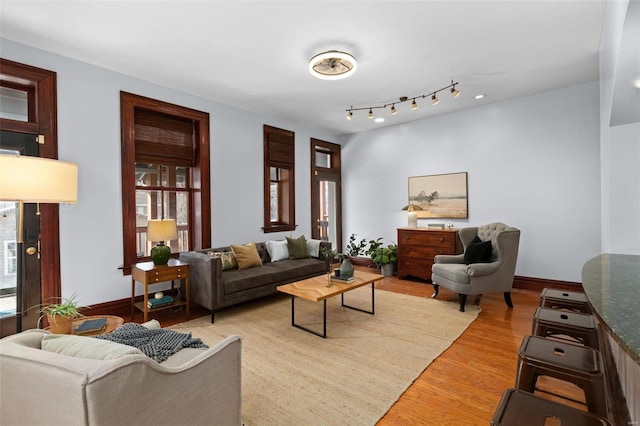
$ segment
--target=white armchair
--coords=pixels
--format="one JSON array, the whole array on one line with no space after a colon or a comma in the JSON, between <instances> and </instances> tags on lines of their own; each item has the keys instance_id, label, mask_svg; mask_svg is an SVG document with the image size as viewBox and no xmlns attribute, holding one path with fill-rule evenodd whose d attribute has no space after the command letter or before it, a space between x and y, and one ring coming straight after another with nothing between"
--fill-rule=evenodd
<instances>
[{"instance_id":1,"label":"white armchair","mask_svg":"<svg viewBox=\"0 0 640 426\"><path fill-rule=\"evenodd\" d=\"M465 262L465 254L453 255L439 255L435 257L432 269L432 283L434 287L434 299L438 294L440 285L459 294L460 311L464 312L466 301L468 295L478 295L478 297L485 293L503 292L505 301L508 307L512 308L511 294L519 246L520 230L498 222L476 227L463 228L458 232L465 251L469 255L469 248L476 237L483 242L491 241L491 251L484 263L471 263Z\"/></svg>"},{"instance_id":2,"label":"white armchair","mask_svg":"<svg viewBox=\"0 0 640 426\"><path fill-rule=\"evenodd\" d=\"M41 341L48 332L41 330L29 330L0 340L0 425L155 425L241 425L241 341L239 336L230 336L208 349L185 348L160 364L141 353L125 355L114 359L89 359L42 350ZM83 339L97 340L89 337ZM107 344L118 344L100 341Z\"/></svg>"}]
</instances>

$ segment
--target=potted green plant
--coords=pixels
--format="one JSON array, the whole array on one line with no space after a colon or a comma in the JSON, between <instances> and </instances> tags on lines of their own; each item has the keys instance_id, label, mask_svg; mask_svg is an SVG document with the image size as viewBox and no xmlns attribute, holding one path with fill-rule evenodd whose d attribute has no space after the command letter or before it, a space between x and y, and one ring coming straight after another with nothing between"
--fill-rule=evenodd
<instances>
[{"instance_id":1,"label":"potted green plant","mask_svg":"<svg viewBox=\"0 0 640 426\"><path fill-rule=\"evenodd\" d=\"M55 334L70 334L73 320L84 317L79 308L76 301L75 292L70 298L61 298L60 303L55 303L47 304L39 309L43 317L46 316L50 327L50 331Z\"/></svg>"},{"instance_id":2,"label":"potted green plant","mask_svg":"<svg viewBox=\"0 0 640 426\"><path fill-rule=\"evenodd\" d=\"M357 244L356 240L357 235L358 234L354 233L350 235L349 242L346 248L346 254L351 257L356 257L360 256L365 253L366 248L367 244L366 239L361 239Z\"/></svg>"},{"instance_id":3,"label":"potted green plant","mask_svg":"<svg viewBox=\"0 0 640 426\"><path fill-rule=\"evenodd\" d=\"M370 254L372 260L381 271L384 276L393 276L394 268L397 263L398 259L398 249L397 245L392 243L385 247L380 244L373 249Z\"/></svg>"}]
</instances>

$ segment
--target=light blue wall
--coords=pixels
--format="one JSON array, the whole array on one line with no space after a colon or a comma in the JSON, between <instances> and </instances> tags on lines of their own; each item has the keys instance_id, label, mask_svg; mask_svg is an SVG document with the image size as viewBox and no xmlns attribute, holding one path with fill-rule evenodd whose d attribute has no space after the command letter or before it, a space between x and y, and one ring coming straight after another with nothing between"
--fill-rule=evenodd
<instances>
[{"instance_id":1,"label":"light blue wall","mask_svg":"<svg viewBox=\"0 0 640 426\"><path fill-rule=\"evenodd\" d=\"M469 220L453 220L456 227L473 226L498 221L520 228L522 232L516 275L579 282L583 263L600 252L600 180L598 83L594 82L507 101L351 136L344 138L343 157L343 192L345 211L345 236L353 232L368 239L382 236L386 242L397 240L397 227L407 226L407 214L400 209L408 203L408 177L468 171ZM449 219L419 220L419 226L425 226L429 222L448 222Z\"/></svg>"},{"instance_id":2,"label":"light blue wall","mask_svg":"<svg viewBox=\"0 0 640 426\"><path fill-rule=\"evenodd\" d=\"M283 239L285 235L310 235L310 137L333 142L333 136L214 102L4 39L0 39L0 52L4 58L57 72L59 159L77 163L79 167L79 192L77 205L62 205L60 212L62 293L64 297L76 292L80 303L85 305L130 297L130 277L124 277L117 267L122 264L122 237L120 121L119 92L126 91L210 113L212 212L212 245L217 246L270 239ZM263 124L293 130L296 138L296 213L298 228L293 234L276 233L264 235L262 231L263 215Z\"/></svg>"},{"instance_id":3,"label":"light blue wall","mask_svg":"<svg viewBox=\"0 0 640 426\"><path fill-rule=\"evenodd\" d=\"M624 125L609 127L615 93L614 89L617 77L621 44L626 31L637 31L630 27L625 29L628 14L631 7L637 7L637 2L633 5L624 0L607 3L600 48L600 104L601 136L602 220L602 253L640 254L640 123L636 122ZM628 81L628 90L638 93Z\"/></svg>"},{"instance_id":4,"label":"light blue wall","mask_svg":"<svg viewBox=\"0 0 640 426\"><path fill-rule=\"evenodd\" d=\"M262 124L267 124L296 131L296 209L299 228L293 235L310 234L309 211L309 137L344 143L343 155L344 238L354 231L364 238L384 237L386 241L396 241L396 227L406 226L406 213L400 210L407 202L407 177L412 176L465 171L469 173L469 219L455 221L457 227L501 221L523 229L517 275L579 282L582 263L600 252L600 156L597 82L576 86L347 137L343 139L244 111L0 38L2 57L58 72L59 158L79 163L80 181L78 205L61 207L61 255L63 295L78 293L84 305L129 297L130 281L116 269L122 262L119 94L122 90L208 112L211 116L212 224L214 246L284 237L285 233L264 235L260 228L262 224Z\"/></svg>"}]
</instances>

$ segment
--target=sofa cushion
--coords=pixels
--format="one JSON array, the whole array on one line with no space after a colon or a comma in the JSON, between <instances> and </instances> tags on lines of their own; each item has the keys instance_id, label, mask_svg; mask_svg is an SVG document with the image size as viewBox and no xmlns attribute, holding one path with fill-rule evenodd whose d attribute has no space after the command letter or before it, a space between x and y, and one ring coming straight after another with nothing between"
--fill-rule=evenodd
<instances>
[{"instance_id":1,"label":"sofa cushion","mask_svg":"<svg viewBox=\"0 0 640 426\"><path fill-rule=\"evenodd\" d=\"M254 268L250 268L242 270L232 270L224 272L224 290L225 294L229 294L241 291L250 290L267 285L279 283L283 278L282 272L274 266L283 262L274 262L263 266Z\"/></svg>"},{"instance_id":2,"label":"sofa cushion","mask_svg":"<svg viewBox=\"0 0 640 426\"><path fill-rule=\"evenodd\" d=\"M288 245L289 254L291 259L300 259L309 258L309 254L305 237L303 235L295 239L286 237Z\"/></svg>"},{"instance_id":3,"label":"sofa cushion","mask_svg":"<svg viewBox=\"0 0 640 426\"><path fill-rule=\"evenodd\" d=\"M463 264L434 264L432 267L432 271L433 275L439 276L446 279L462 284L470 284L470 278L466 271L467 266ZM437 283L437 278L433 280Z\"/></svg>"},{"instance_id":4,"label":"sofa cushion","mask_svg":"<svg viewBox=\"0 0 640 426\"><path fill-rule=\"evenodd\" d=\"M285 239L280 241L266 241L265 245L270 257L271 262L275 262L283 260L289 259L290 254L288 248L288 243Z\"/></svg>"},{"instance_id":5,"label":"sofa cushion","mask_svg":"<svg viewBox=\"0 0 640 426\"><path fill-rule=\"evenodd\" d=\"M42 350L53 352L75 357L103 360L108 360L118 358L125 355L145 355L139 349L119 343L96 339L86 336L48 334L43 337L42 342Z\"/></svg>"},{"instance_id":6,"label":"sofa cushion","mask_svg":"<svg viewBox=\"0 0 640 426\"><path fill-rule=\"evenodd\" d=\"M238 264L238 269L241 270L263 265L259 255L254 242L252 242L246 245L231 245L232 250Z\"/></svg>"},{"instance_id":7,"label":"sofa cushion","mask_svg":"<svg viewBox=\"0 0 640 426\"><path fill-rule=\"evenodd\" d=\"M482 241L477 235L471 242L465 251L464 255L464 259L466 264L480 263L486 263L491 261L492 251L492 245L490 240L486 241Z\"/></svg>"},{"instance_id":8,"label":"sofa cushion","mask_svg":"<svg viewBox=\"0 0 640 426\"><path fill-rule=\"evenodd\" d=\"M306 259L301 259L281 261L273 264L271 266L278 269L283 272L283 279L289 281L296 278L322 274L326 272L326 262L312 258L308 258Z\"/></svg>"},{"instance_id":9,"label":"sofa cushion","mask_svg":"<svg viewBox=\"0 0 640 426\"><path fill-rule=\"evenodd\" d=\"M267 250L265 243L256 243L256 248L259 256L263 265L264 264L271 262L271 259Z\"/></svg>"},{"instance_id":10,"label":"sofa cushion","mask_svg":"<svg viewBox=\"0 0 640 426\"><path fill-rule=\"evenodd\" d=\"M320 246L322 241L321 240L313 239L309 239L311 240L307 240L307 246L308 252L310 257L317 258L321 257L320 256Z\"/></svg>"},{"instance_id":11,"label":"sofa cushion","mask_svg":"<svg viewBox=\"0 0 640 426\"><path fill-rule=\"evenodd\" d=\"M212 257L216 258L220 258L224 270L234 269L238 268L238 264L235 256L232 251L217 252L215 251L210 251L206 253Z\"/></svg>"}]
</instances>

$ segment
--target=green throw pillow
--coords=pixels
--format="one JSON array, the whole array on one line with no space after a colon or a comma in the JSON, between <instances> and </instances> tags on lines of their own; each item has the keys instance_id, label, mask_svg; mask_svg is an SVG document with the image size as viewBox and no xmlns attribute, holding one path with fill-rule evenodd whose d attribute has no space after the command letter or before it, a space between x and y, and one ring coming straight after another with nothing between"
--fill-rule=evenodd
<instances>
[{"instance_id":1,"label":"green throw pillow","mask_svg":"<svg viewBox=\"0 0 640 426\"><path fill-rule=\"evenodd\" d=\"M290 259L299 259L310 258L305 237L303 235L296 239L287 237L287 242Z\"/></svg>"}]
</instances>

